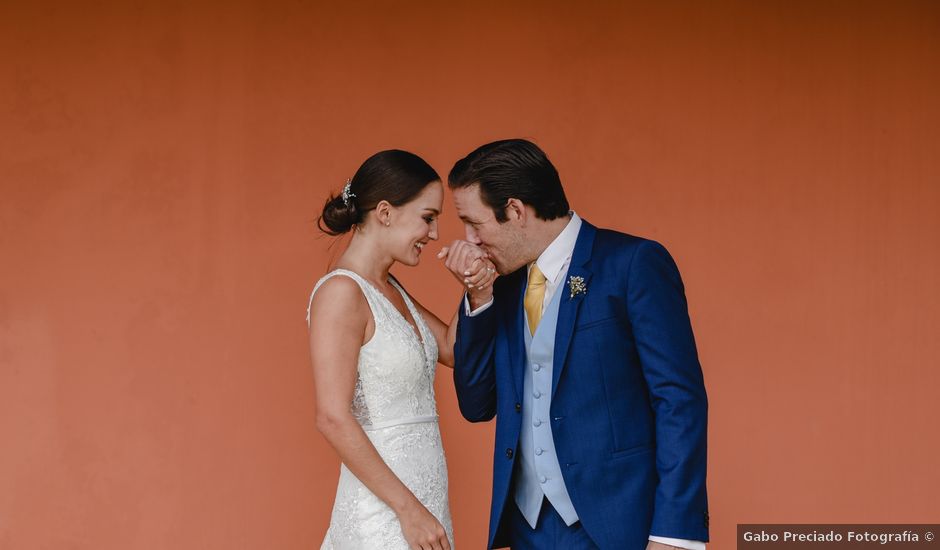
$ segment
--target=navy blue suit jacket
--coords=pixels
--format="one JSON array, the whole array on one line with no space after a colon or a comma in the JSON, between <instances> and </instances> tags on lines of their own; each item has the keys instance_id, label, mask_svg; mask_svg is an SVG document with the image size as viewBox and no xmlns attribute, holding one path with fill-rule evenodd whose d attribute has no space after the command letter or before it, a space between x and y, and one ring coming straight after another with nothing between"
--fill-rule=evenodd
<instances>
[{"instance_id":1,"label":"navy blue suit jacket","mask_svg":"<svg viewBox=\"0 0 940 550\"><path fill-rule=\"evenodd\" d=\"M556 289L562 294L557 323L552 386L551 427L564 481L584 529L601 548L642 550L650 535L707 541L706 454L707 400L679 271L666 249L655 242L582 223L565 282ZM523 302L527 270L523 268L494 282L494 305L475 317L468 317L461 306L455 349L455 383L461 414L472 423L497 417L489 539L489 548L509 545L504 528L507 506L513 506L512 479L519 443L525 358ZM571 276L582 278L587 291L571 296L569 281Z\"/></svg>"}]
</instances>

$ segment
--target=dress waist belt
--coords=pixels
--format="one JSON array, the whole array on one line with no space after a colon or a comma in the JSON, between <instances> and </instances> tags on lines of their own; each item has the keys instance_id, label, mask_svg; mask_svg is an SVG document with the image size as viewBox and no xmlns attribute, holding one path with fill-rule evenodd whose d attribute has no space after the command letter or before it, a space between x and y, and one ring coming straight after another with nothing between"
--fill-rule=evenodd
<instances>
[{"instance_id":1,"label":"dress waist belt","mask_svg":"<svg viewBox=\"0 0 940 550\"><path fill-rule=\"evenodd\" d=\"M403 425L430 422L438 422L438 416L418 416L416 417L389 420L361 426L366 431L371 431Z\"/></svg>"}]
</instances>

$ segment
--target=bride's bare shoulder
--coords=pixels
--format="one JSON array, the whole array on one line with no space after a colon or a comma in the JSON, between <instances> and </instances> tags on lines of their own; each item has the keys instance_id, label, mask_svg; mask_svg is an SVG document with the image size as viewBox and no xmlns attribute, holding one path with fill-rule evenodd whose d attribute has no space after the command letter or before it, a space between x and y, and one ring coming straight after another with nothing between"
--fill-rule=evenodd
<instances>
[{"instance_id":1,"label":"bride's bare shoulder","mask_svg":"<svg viewBox=\"0 0 940 550\"><path fill-rule=\"evenodd\" d=\"M369 308L367 300L357 282L350 277L338 275L334 275L323 281L318 287L312 298L310 308L311 322L320 319L326 319L332 322L341 322L345 319L366 321L369 315Z\"/></svg>"}]
</instances>

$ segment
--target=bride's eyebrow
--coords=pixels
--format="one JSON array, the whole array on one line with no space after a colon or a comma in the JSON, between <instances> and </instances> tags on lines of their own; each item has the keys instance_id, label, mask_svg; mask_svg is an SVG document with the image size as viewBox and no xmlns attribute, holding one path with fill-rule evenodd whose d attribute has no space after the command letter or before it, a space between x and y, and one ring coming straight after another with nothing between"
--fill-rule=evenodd
<instances>
[{"instance_id":1,"label":"bride's eyebrow","mask_svg":"<svg viewBox=\"0 0 940 550\"><path fill-rule=\"evenodd\" d=\"M425 208L426 211L429 211L435 214L436 215L440 215L440 210L433 208Z\"/></svg>"}]
</instances>

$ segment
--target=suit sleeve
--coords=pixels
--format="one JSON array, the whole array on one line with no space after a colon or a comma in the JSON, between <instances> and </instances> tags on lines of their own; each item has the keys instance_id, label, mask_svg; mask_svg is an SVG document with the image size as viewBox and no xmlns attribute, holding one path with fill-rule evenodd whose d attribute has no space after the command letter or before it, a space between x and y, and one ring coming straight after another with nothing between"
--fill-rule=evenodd
<instances>
[{"instance_id":1,"label":"suit sleeve","mask_svg":"<svg viewBox=\"0 0 940 550\"><path fill-rule=\"evenodd\" d=\"M496 381L494 361L495 335L498 321L495 304L492 304L484 310L476 312L471 318L461 302L454 348L454 378L459 407L463 416L470 422L479 422L491 420L496 415Z\"/></svg>"},{"instance_id":2,"label":"suit sleeve","mask_svg":"<svg viewBox=\"0 0 940 550\"><path fill-rule=\"evenodd\" d=\"M660 480L656 492L651 535L702 541L708 541L708 526L706 484L707 400L702 373L693 336L683 284L675 263L664 247L654 241L645 241L639 247L630 265L627 295L629 316L643 372L648 385L655 419L656 449L656 466Z\"/></svg>"}]
</instances>

